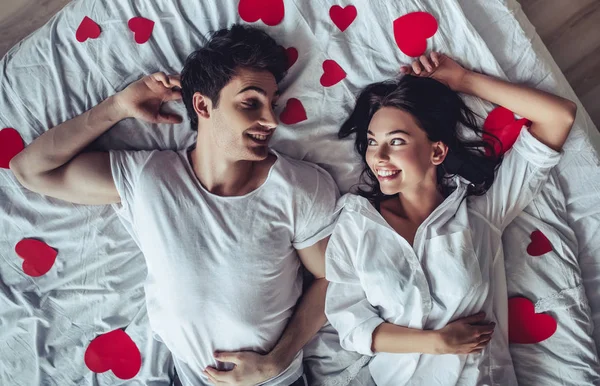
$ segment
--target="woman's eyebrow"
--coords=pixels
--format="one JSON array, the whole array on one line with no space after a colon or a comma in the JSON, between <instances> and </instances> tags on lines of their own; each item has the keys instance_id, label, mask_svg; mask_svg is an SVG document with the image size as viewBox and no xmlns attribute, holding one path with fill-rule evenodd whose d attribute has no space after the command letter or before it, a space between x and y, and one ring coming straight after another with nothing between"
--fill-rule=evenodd
<instances>
[{"instance_id":1,"label":"woman's eyebrow","mask_svg":"<svg viewBox=\"0 0 600 386\"><path fill-rule=\"evenodd\" d=\"M401 129L398 129L387 133L386 132L386 137L389 136L400 133L404 134L408 136L411 134L406 131ZM367 133L374 136L374 133L369 130L368 129Z\"/></svg>"}]
</instances>

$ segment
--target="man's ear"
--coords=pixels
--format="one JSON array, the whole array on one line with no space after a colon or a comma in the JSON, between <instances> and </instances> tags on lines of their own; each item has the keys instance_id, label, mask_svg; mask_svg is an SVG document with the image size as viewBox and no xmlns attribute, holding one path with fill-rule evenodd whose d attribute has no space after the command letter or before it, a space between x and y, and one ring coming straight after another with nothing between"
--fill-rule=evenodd
<instances>
[{"instance_id":1,"label":"man's ear","mask_svg":"<svg viewBox=\"0 0 600 386\"><path fill-rule=\"evenodd\" d=\"M440 141L432 143L432 155L431 162L435 165L437 166L443 163L448 153L448 146L444 143Z\"/></svg>"},{"instance_id":2,"label":"man's ear","mask_svg":"<svg viewBox=\"0 0 600 386\"><path fill-rule=\"evenodd\" d=\"M212 101L207 97L198 92L193 95L193 106L196 113L200 118L204 118L206 119L210 118L210 112L212 108Z\"/></svg>"}]
</instances>

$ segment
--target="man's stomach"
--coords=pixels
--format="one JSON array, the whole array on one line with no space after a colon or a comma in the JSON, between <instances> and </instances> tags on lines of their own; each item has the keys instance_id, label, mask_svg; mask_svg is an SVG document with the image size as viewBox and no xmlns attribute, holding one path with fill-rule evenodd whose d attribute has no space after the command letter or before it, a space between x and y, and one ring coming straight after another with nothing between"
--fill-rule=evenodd
<instances>
[{"instance_id":1,"label":"man's stomach","mask_svg":"<svg viewBox=\"0 0 600 386\"><path fill-rule=\"evenodd\" d=\"M213 355L215 351L251 351L266 354L275 346L293 313L295 305L301 295L301 278L284 286L268 280L233 280L227 282L199 277L191 281L185 279L166 281L161 277L161 281L154 281L149 274L145 288L150 325L154 333L180 361L185 362L189 367L203 369L209 366L222 370L231 370L234 364L216 361Z\"/></svg>"}]
</instances>

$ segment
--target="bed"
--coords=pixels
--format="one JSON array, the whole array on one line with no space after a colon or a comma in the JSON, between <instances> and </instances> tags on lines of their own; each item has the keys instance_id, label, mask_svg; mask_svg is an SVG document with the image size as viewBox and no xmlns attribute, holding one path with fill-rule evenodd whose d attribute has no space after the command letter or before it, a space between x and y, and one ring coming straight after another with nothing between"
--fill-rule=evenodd
<instances>
[{"instance_id":1,"label":"bed","mask_svg":"<svg viewBox=\"0 0 600 386\"><path fill-rule=\"evenodd\" d=\"M282 122L271 144L279 152L320 164L332 174L344 193L358 180L360 169L350 141L338 141L336 131L351 110L356 93L366 84L396 76L401 64L411 61L395 41L393 26L398 17L422 10L437 19L438 28L426 47L451 54L469 67L578 100L515 0L444 0L379 1L289 0L128 0L118 1L79 0L69 4L44 26L7 52L0 64L0 129L13 128L27 144L51 127L80 114L143 75L157 71L178 74L187 55L204 42L207 33L241 21L262 27L288 50L291 66L281 86L282 96L278 113ZM145 309L143 286L146 273L143 256L119 220L114 207L72 205L22 189L8 168L0 168L0 385L169 385L174 369L168 349L152 337ZM542 193L506 231L503 238L511 325L511 353L520 384L576 385L600 383L598 356L600 332L592 327L600 322L600 251L600 135L580 103L576 124L564 150L564 155ZM311 385L365 385L364 366L368 359L339 351L333 335L325 330L304 352ZM195 139L188 125L152 125L125 119L93 144L94 149L178 149L188 147ZM23 240L37 240L57 252L53 263L43 275L24 268L17 246ZM484 118L495 106L469 97L468 104ZM520 330L541 325L547 327L549 336L533 337ZM142 361L133 374L121 365L136 358L136 348ZM5 129L0 134L0 154L9 150ZM113 344L127 348L126 358L111 358L125 353L107 350ZM103 364L88 362L91 346ZM541 239L547 249L533 252L530 246ZM167 107L185 116L182 104L173 103ZM110 334L109 343L100 347L96 338ZM112 370L101 367L113 360Z\"/></svg>"}]
</instances>

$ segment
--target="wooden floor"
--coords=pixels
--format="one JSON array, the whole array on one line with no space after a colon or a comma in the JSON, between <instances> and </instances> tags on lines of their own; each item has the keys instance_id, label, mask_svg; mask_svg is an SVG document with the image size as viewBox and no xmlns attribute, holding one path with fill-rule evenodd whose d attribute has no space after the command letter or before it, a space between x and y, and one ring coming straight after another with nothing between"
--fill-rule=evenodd
<instances>
[{"instance_id":1,"label":"wooden floor","mask_svg":"<svg viewBox=\"0 0 600 386\"><path fill-rule=\"evenodd\" d=\"M600 0L519 0L525 13L532 23L589 113L596 125L600 130ZM50 17L67 4L70 0L0 0L0 57L17 42L45 23Z\"/></svg>"}]
</instances>

